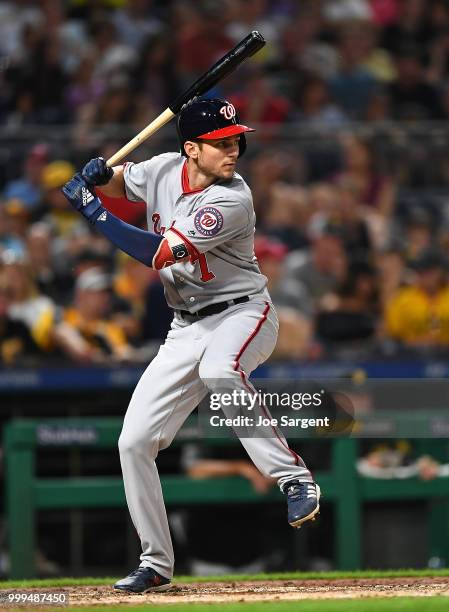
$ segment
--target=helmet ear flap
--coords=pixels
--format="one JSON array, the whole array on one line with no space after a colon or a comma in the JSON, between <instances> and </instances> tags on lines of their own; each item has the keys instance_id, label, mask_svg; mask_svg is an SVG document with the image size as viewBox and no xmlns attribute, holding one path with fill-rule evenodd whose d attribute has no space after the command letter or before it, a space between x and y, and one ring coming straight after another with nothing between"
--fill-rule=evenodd
<instances>
[{"instance_id":1,"label":"helmet ear flap","mask_svg":"<svg viewBox=\"0 0 449 612\"><path fill-rule=\"evenodd\" d=\"M239 143L239 158L242 157L245 152L247 147L247 143L245 134L243 133L240 134Z\"/></svg>"}]
</instances>

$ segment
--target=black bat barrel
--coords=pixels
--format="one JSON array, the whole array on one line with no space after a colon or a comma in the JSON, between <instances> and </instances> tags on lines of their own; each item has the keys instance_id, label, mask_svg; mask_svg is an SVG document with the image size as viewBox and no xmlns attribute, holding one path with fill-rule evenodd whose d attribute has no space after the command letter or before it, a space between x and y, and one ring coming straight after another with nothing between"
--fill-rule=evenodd
<instances>
[{"instance_id":1,"label":"black bat barrel","mask_svg":"<svg viewBox=\"0 0 449 612\"><path fill-rule=\"evenodd\" d=\"M169 106L170 110L175 114L179 112L183 106L194 98L205 93L225 77L236 69L240 63L253 55L264 46L266 42L262 35L257 31L253 31L217 62L191 86L183 93L176 98Z\"/></svg>"}]
</instances>

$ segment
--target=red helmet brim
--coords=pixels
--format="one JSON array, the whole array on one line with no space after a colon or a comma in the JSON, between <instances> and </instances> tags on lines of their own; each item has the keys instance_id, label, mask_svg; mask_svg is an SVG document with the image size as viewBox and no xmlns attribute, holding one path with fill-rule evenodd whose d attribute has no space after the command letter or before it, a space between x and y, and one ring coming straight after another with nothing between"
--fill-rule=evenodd
<instances>
[{"instance_id":1,"label":"red helmet brim","mask_svg":"<svg viewBox=\"0 0 449 612\"><path fill-rule=\"evenodd\" d=\"M214 140L228 137L240 134L246 132L254 132L254 129L244 125L239 124L235 124L203 134L197 137L199 139L210 140Z\"/></svg>"}]
</instances>

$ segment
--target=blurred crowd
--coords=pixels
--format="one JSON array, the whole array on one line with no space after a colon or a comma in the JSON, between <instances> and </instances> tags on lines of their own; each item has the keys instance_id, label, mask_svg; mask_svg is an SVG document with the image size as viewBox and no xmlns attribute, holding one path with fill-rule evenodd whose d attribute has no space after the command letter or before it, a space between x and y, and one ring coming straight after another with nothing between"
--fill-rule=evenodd
<instances>
[{"instance_id":1,"label":"blurred crowd","mask_svg":"<svg viewBox=\"0 0 449 612\"><path fill-rule=\"evenodd\" d=\"M386 119L448 119L449 99L447 83L449 62L449 9L446 0L57 0L0 2L0 123L7 125L74 123L85 129L91 123L143 123L151 113L167 106L172 97L253 29L261 30L268 44L239 75L239 91L234 91L235 79L222 85L234 95L247 121L273 123L295 122L335 126L351 119L372 121Z\"/></svg>"},{"instance_id":2,"label":"blurred crowd","mask_svg":"<svg viewBox=\"0 0 449 612\"><path fill-rule=\"evenodd\" d=\"M0 2L0 160L0 364L10 365L65 358L78 362L147 361L166 334L171 319L157 274L118 252L69 208L60 188L85 161L99 153L107 158L124 141L122 129L134 134L164 109L174 97L251 30L259 29L268 41L264 49L210 93L230 98L239 110L243 122L258 128L242 161L242 173L252 188L258 220L255 251L281 319L280 338L273 358L307 360L449 354L449 281L446 257L449 246L449 189L445 139L401 141L396 130L436 122L444 128L449 115L449 3L440 0L95 0ZM126 221L145 227L144 205L105 199L105 205ZM156 138L157 152L176 150L177 144L162 131ZM32 134L37 125L39 137L22 140L16 135Z\"/></svg>"},{"instance_id":3,"label":"blurred crowd","mask_svg":"<svg viewBox=\"0 0 449 612\"><path fill-rule=\"evenodd\" d=\"M35 2L0 2L0 124L9 125L72 123L84 128L93 123L143 123L158 110L165 108L174 96L253 29L261 30L268 44L239 75L237 92L235 78L222 84L228 94L233 93L244 119L256 123L289 123L338 125L352 119L372 121L386 119L448 119L449 99L447 83L449 60L449 8L444 0L95 0L42 0Z\"/></svg>"}]
</instances>

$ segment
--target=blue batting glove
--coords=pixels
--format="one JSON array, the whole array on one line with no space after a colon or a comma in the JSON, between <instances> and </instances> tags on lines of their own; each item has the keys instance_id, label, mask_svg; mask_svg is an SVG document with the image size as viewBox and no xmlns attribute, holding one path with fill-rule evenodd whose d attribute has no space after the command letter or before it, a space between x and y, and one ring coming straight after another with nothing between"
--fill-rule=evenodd
<instances>
[{"instance_id":1,"label":"blue batting glove","mask_svg":"<svg viewBox=\"0 0 449 612\"><path fill-rule=\"evenodd\" d=\"M80 173L77 173L63 186L62 191L65 196L71 205L85 217L90 223L94 224L98 217L104 210L100 199L98 198Z\"/></svg>"},{"instance_id":2,"label":"blue batting glove","mask_svg":"<svg viewBox=\"0 0 449 612\"><path fill-rule=\"evenodd\" d=\"M113 169L107 166L104 158L98 157L90 160L83 168L81 172L82 176L89 184L97 186L107 184L111 179L114 173Z\"/></svg>"}]
</instances>

